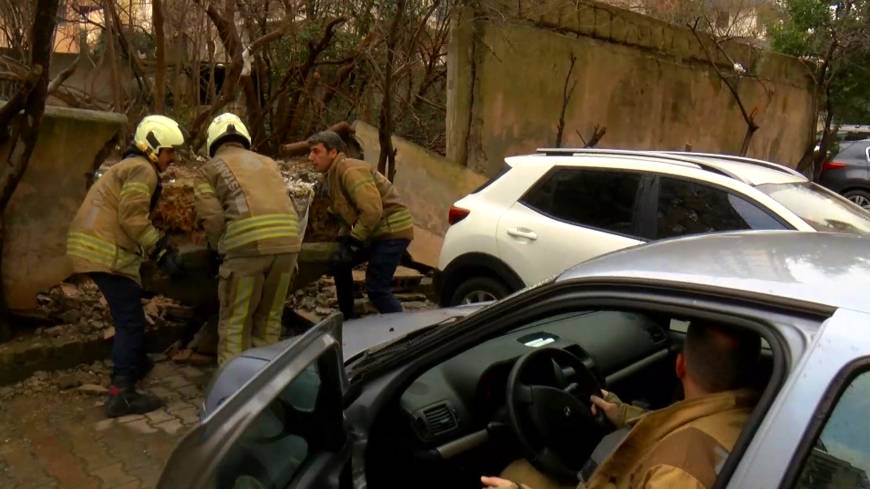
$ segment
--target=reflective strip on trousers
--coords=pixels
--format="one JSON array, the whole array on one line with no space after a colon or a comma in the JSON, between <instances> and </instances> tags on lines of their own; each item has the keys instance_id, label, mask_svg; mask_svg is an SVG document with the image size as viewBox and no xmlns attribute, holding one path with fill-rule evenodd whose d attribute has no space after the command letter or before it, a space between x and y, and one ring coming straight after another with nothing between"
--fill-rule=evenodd
<instances>
[{"instance_id":1,"label":"reflective strip on trousers","mask_svg":"<svg viewBox=\"0 0 870 489\"><path fill-rule=\"evenodd\" d=\"M221 251L229 251L247 244L262 240L274 238L296 238L298 234L298 221L295 214L287 213L280 214L270 214L252 217L229 223L220 244Z\"/></svg>"},{"instance_id":2,"label":"reflective strip on trousers","mask_svg":"<svg viewBox=\"0 0 870 489\"><path fill-rule=\"evenodd\" d=\"M231 291L227 291L231 298L228 305L229 313L225 323L221 324L221 339L224 344L220 352L222 362L244 351L245 329L249 319L250 307L255 281L255 277L240 277ZM232 288L232 280L230 284Z\"/></svg>"},{"instance_id":3,"label":"reflective strip on trousers","mask_svg":"<svg viewBox=\"0 0 870 489\"><path fill-rule=\"evenodd\" d=\"M386 217L378 226L373 233L374 236L402 231L409 229L413 227L413 218L408 210L403 208Z\"/></svg>"},{"instance_id":4,"label":"reflective strip on trousers","mask_svg":"<svg viewBox=\"0 0 870 489\"><path fill-rule=\"evenodd\" d=\"M67 239L67 253L71 256L75 256L105 267L128 275L137 276L141 260L139 256L122 249L111 243L91 235L79 232L70 232Z\"/></svg>"},{"instance_id":5,"label":"reflective strip on trousers","mask_svg":"<svg viewBox=\"0 0 870 489\"><path fill-rule=\"evenodd\" d=\"M272 343L276 342L280 339L282 315L287 296L287 292L290 285L291 277L291 273L282 273L274 296L265 327L264 338L268 343Z\"/></svg>"}]
</instances>

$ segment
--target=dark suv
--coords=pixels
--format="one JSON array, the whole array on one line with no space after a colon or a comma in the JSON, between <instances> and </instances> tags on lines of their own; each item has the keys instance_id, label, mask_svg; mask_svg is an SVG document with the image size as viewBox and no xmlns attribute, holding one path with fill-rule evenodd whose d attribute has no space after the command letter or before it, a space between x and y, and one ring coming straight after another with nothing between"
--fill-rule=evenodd
<instances>
[{"instance_id":1,"label":"dark suv","mask_svg":"<svg viewBox=\"0 0 870 489\"><path fill-rule=\"evenodd\" d=\"M830 161L824 164L819 183L828 188L842 195L865 209L870 210L870 138L856 141L844 141L838 154Z\"/></svg>"}]
</instances>

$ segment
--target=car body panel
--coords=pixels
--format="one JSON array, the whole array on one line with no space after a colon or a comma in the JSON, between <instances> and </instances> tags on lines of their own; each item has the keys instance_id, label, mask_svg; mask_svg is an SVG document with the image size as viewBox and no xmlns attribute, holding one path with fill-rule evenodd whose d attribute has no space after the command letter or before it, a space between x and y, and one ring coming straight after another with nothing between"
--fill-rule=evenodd
<instances>
[{"instance_id":1,"label":"car body panel","mask_svg":"<svg viewBox=\"0 0 870 489\"><path fill-rule=\"evenodd\" d=\"M842 142L840 152L831 160L847 165L843 168L827 169L822 172L819 179L819 183L835 192L841 193L845 191L857 189L870 190L870 138L865 140Z\"/></svg>"},{"instance_id":2,"label":"car body panel","mask_svg":"<svg viewBox=\"0 0 870 489\"><path fill-rule=\"evenodd\" d=\"M788 231L743 231L745 232L703 235L660 241L627 250L614 252L579 265L563 273L557 281L577 279L623 279L646 282L662 282L768 296L837 308L843 307L861 310L870 304L870 240L855 235Z\"/></svg>"},{"instance_id":3,"label":"car body panel","mask_svg":"<svg viewBox=\"0 0 870 489\"><path fill-rule=\"evenodd\" d=\"M560 272L575 264L611 251L641 244L643 241L609 232L562 221L540 213L517 201L499 220L497 235L499 257L504 263L509 263L526 284L537 283ZM529 233L530 237L526 237L518 233ZM566 246L566 243L576 243L576 246Z\"/></svg>"},{"instance_id":4,"label":"car body panel","mask_svg":"<svg viewBox=\"0 0 870 489\"><path fill-rule=\"evenodd\" d=\"M484 303L456 307L415 312L375 315L348 321L343 323L341 332L342 350L345 362L368 349L393 341L419 329L455 318L462 318L480 309ZM215 411L218 406L256 375L271 361L289 348L303 336L297 336L272 345L247 350L227 363L215 376L212 384L207 391L202 412L207 415Z\"/></svg>"},{"instance_id":5,"label":"car body panel","mask_svg":"<svg viewBox=\"0 0 870 489\"><path fill-rule=\"evenodd\" d=\"M840 309L824 323L816 335L810 350L780 390L776 403L768 410L764 422L756 434L749 448L743 455L737 470L729 481L729 487L782 487L783 479L792 464L802 462L794 460L795 452L806 435L807 428L813 423L818 407L828 393L832 381L844 368L857 359L870 356L870 330L866 327L870 322L870 313ZM868 305L865 299L864 308Z\"/></svg>"}]
</instances>

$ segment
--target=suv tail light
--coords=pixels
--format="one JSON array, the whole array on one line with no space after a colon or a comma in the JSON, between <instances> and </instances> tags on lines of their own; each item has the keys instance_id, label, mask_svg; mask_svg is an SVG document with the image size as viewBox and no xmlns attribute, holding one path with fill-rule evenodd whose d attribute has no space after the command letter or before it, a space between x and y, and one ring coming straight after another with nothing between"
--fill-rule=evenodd
<instances>
[{"instance_id":1,"label":"suv tail light","mask_svg":"<svg viewBox=\"0 0 870 489\"><path fill-rule=\"evenodd\" d=\"M470 214L470 210L454 206L451 206L448 216L448 221L450 225L454 225L462 220Z\"/></svg>"},{"instance_id":2,"label":"suv tail light","mask_svg":"<svg viewBox=\"0 0 870 489\"><path fill-rule=\"evenodd\" d=\"M834 161L828 161L830 162L825 162L823 165L823 171L831 170L842 169L847 167L847 164L845 163Z\"/></svg>"}]
</instances>

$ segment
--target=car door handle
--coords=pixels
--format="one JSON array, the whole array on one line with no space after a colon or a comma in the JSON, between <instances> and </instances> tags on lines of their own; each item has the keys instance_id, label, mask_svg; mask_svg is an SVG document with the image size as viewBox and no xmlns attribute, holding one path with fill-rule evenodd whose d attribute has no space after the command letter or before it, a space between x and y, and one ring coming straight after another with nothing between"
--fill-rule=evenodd
<instances>
[{"instance_id":1,"label":"car door handle","mask_svg":"<svg viewBox=\"0 0 870 489\"><path fill-rule=\"evenodd\" d=\"M537 234L531 230L526 228L508 228L506 231L508 235L513 237L524 238L533 241L538 238Z\"/></svg>"}]
</instances>

